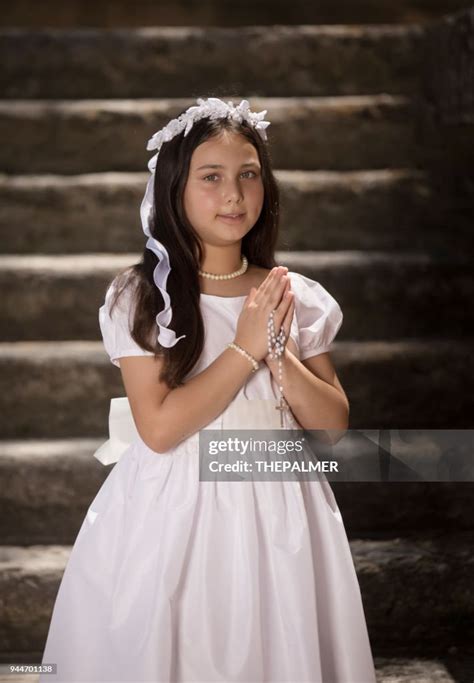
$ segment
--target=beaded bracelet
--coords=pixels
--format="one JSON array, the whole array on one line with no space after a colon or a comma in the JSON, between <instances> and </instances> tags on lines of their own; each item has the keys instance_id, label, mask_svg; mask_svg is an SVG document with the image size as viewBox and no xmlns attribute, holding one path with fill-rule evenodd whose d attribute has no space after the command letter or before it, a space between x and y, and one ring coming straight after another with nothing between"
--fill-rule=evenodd
<instances>
[{"instance_id":1,"label":"beaded bracelet","mask_svg":"<svg viewBox=\"0 0 474 683\"><path fill-rule=\"evenodd\" d=\"M227 344L226 348L232 348L234 349L243 355L251 362L253 366L252 373L256 372L259 368L259 364L257 360L248 352L237 344L233 342Z\"/></svg>"}]
</instances>

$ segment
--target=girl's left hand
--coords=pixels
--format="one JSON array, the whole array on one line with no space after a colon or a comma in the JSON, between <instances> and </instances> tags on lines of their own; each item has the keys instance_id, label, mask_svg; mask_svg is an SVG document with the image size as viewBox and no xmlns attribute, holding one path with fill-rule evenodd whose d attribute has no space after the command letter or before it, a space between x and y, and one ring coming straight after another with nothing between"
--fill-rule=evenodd
<instances>
[{"instance_id":1,"label":"girl's left hand","mask_svg":"<svg viewBox=\"0 0 474 683\"><path fill-rule=\"evenodd\" d=\"M282 296L285 296L286 292L291 292L291 302L282 323L282 326L284 330L286 339L285 346L293 343L289 336L295 308L295 301L294 294L291 290L291 283L289 277L285 288L282 293ZM267 365L278 362L278 358L270 358L270 354L268 352L264 359ZM278 335L279 330L275 330L275 334Z\"/></svg>"}]
</instances>

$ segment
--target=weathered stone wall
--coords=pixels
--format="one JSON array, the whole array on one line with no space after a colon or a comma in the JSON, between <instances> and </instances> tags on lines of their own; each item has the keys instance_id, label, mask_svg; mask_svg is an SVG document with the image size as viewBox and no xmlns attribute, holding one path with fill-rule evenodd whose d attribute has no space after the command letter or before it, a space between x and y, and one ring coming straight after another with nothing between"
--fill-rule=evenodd
<instances>
[{"instance_id":1,"label":"weathered stone wall","mask_svg":"<svg viewBox=\"0 0 474 683\"><path fill-rule=\"evenodd\" d=\"M266 0L241 0L237 3L232 0L169 0L165 1L149 0L78 0L49 0L41 3L36 0L20 0L13 3L3 3L0 19L0 26L25 26L78 27L82 26L111 27L211 25L226 26L250 24L348 24L371 23L424 23L471 5L470 0L351 0L347 2L296 0L292 2L270 2Z\"/></svg>"},{"instance_id":2,"label":"weathered stone wall","mask_svg":"<svg viewBox=\"0 0 474 683\"><path fill-rule=\"evenodd\" d=\"M444 209L438 220L444 220L444 216L456 217L454 226L472 226L474 218L474 6L469 9L439 20L426 28L423 48L421 52L418 127L424 165L444 201Z\"/></svg>"}]
</instances>

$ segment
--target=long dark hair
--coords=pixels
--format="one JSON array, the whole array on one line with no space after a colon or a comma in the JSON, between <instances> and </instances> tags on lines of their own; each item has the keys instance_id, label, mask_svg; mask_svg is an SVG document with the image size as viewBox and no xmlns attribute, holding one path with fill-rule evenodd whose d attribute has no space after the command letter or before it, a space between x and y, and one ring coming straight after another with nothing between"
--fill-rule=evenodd
<instances>
[{"instance_id":1,"label":"long dark hair","mask_svg":"<svg viewBox=\"0 0 474 683\"><path fill-rule=\"evenodd\" d=\"M211 138L218 137L224 130L240 134L253 144L258 153L264 190L264 201L260 215L255 225L242 239L242 250L250 264L266 268L276 267L275 252L279 227L279 189L271 167L270 155L266 144L252 126L229 119L211 120L205 117L194 124L186 137L182 132L162 145L156 165L154 185L154 210L150 222L150 233L164 245L169 253L171 269L167 282L167 290L170 296L173 315L170 325L177 335L186 334L173 348L162 347L156 339L158 331L156 316L164 307L164 301L152 277L158 259L153 252L145 246L141 261L120 272L113 280L117 289L111 308L115 306L124 288L131 287L131 299L134 312L130 335L140 347L164 359L159 381L165 381L171 389L181 385L200 357L204 343L204 325L200 307L200 288L198 271L203 258L199 237L185 215L183 204L183 195L187 180L192 155L197 146Z\"/></svg>"}]
</instances>

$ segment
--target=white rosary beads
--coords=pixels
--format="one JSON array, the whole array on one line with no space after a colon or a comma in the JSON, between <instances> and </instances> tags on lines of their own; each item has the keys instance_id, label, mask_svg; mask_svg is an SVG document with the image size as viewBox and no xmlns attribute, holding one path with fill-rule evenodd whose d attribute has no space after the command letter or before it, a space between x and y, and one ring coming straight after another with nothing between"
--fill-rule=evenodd
<instances>
[{"instance_id":1,"label":"white rosary beads","mask_svg":"<svg viewBox=\"0 0 474 683\"><path fill-rule=\"evenodd\" d=\"M282 378L282 364L281 357L284 352L286 337L285 332L282 325L278 334L279 335L275 335L274 310L272 310L269 317L267 329L268 337L268 350L271 359L278 358L278 378L280 397L278 406L275 409L280 411L280 426L284 427L283 412L285 410L289 410L289 406L283 395Z\"/></svg>"}]
</instances>

